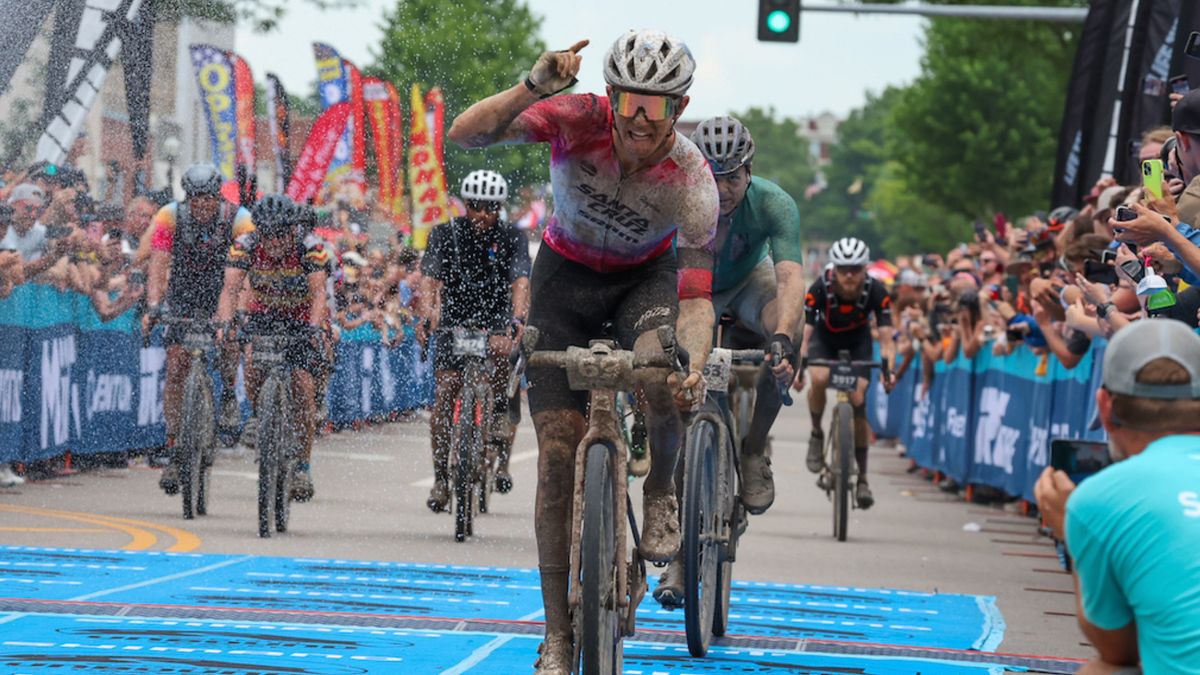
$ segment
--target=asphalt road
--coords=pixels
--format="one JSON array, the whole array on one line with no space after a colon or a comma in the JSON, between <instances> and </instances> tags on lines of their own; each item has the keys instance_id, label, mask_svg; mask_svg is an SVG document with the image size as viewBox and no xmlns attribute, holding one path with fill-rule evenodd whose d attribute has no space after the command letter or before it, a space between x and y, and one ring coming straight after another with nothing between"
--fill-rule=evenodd
<instances>
[{"instance_id":1,"label":"asphalt road","mask_svg":"<svg viewBox=\"0 0 1200 675\"><path fill-rule=\"evenodd\" d=\"M514 492L495 498L492 511L477 522L475 538L456 544L450 515L431 513L424 505L432 480L427 421L420 415L413 420L341 432L319 440L314 454L315 501L294 506L290 532L263 541L256 536L255 508L256 470L252 452L241 447L221 453L214 471L215 490L209 516L184 522L178 497L167 497L156 487L158 472L140 463L126 469L105 469L31 482L21 487L0 490L0 544L55 547L120 548L536 568L532 515L536 458L531 425L523 422L513 456ZM1059 571L1051 545L1036 535L1034 521L1003 509L970 505L905 472L907 464L890 448L874 447L870 461L877 504L871 511L852 511L849 542L837 543L831 536L831 506L803 465L809 423L806 407L800 401L777 422L773 444L777 499L769 513L753 518L741 545L735 575L742 580L994 595L1008 627L999 652L1082 658L1090 653L1074 622L1075 603L1070 576Z\"/></svg>"}]
</instances>

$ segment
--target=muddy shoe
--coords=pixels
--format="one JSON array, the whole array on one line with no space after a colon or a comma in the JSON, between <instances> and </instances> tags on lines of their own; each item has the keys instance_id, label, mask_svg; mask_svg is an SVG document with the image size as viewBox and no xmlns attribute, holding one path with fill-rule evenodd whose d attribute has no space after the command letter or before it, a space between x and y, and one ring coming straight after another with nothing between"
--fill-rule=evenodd
<instances>
[{"instance_id":1,"label":"muddy shoe","mask_svg":"<svg viewBox=\"0 0 1200 675\"><path fill-rule=\"evenodd\" d=\"M772 505L775 495L775 491L770 458L764 455L744 455L741 460L741 486L740 497L748 512L753 515L759 515L763 513Z\"/></svg>"},{"instance_id":2,"label":"muddy shoe","mask_svg":"<svg viewBox=\"0 0 1200 675\"><path fill-rule=\"evenodd\" d=\"M806 466L811 473L819 473L824 465L824 459L823 455L824 445L824 438L823 433L814 430L810 436L806 461Z\"/></svg>"},{"instance_id":3,"label":"muddy shoe","mask_svg":"<svg viewBox=\"0 0 1200 675\"><path fill-rule=\"evenodd\" d=\"M566 637L557 636L547 636L538 648L539 656L535 662L535 675L572 675L571 663L574 657L574 649L570 639Z\"/></svg>"},{"instance_id":4,"label":"muddy shoe","mask_svg":"<svg viewBox=\"0 0 1200 675\"><path fill-rule=\"evenodd\" d=\"M258 427L258 422L256 417L252 416L247 419L240 436L240 441L246 448L254 449L256 446Z\"/></svg>"},{"instance_id":5,"label":"muddy shoe","mask_svg":"<svg viewBox=\"0 0 1200 675\"><path fill-rule=\"evenodd\" d=\"M431 489L430 495L427 501L427 507L435 513L439 513L445 510L449 500L449 493L447 484L445 480L436 480L434 485Z\"/></svg>"},{"instance_id":6,"label":"muddy shoe","mask_svg":"<svg viewBox=\"0 0 1200 675\"><path fill-rule=\"evenodd\" d=\"M856 493L857 506L861 509L866 510L872 507L874 503L874 499L866 479L861 479L857 482Z\"/></svg>"},{"instance_id":7,"label":"muddy shoe","mask_svg":"<svg viewBox=\"0 0 1200 675\"><path fill-rule=\"evenodd\" d=\"M643 558L651 562L668 562L676 556L681 540L678 512L678 505L674 491L662 493L645 493L643 503L644 529L640 543L640 553Z\"/></svg>"},{"instance_id":8,"label":"muddy shoe","mask_svg":"<svg viewBox=\"0 0 1200 675\"><path fill-rule=\"evenodd\" d=\"M179 483L179 471L176 462L171 462L163 468L159 483L160 488L168 495L173 495L177 494L180 488Z\"/></svg>"},{"instance_id":9,"label":"muddy shoe","mask_svg":"<svg viewBox=\"0 0 1200 675\"><path fill-rule=\"evenodd\" d=\"M311 500L315 494L314 488L311 476L311 472L307 464L297 464L292 476L291 491L291 500L299 502L306 502Z\"/></svg>"},{"instance_id":10,"label":"muddy shoe","mask_svg":"<svg viewBox=\"0 0 1200 675\"><path fill-rule=\"evenodd\" d=\"M683 585L683 564L677 559L671 562L661 576L653 594L654 599L660 603L663 608L671 610L683 607L684 602Z\"/></svg>"}]
</instances>

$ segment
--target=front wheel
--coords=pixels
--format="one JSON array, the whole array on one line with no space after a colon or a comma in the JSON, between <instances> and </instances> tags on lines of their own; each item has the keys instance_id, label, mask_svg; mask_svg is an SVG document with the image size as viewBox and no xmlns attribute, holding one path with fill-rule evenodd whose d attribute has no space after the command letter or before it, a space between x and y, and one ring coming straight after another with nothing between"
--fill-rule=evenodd
<instances>
[{"instance_id":1,"label":"front wheel","mask_svg":"<svg viewBox=\"0 0 1200 675\"><path fill-rule=\"evenodd\" d=\"M192 519L198 511L202 516L206 510L200 487L206 438L205 425L210 429L212 424L212 399L199 378L208 376L199 367L192 365L185 382L181 424L175 450L175 460L178 464L184 519Z\"/></svg>"},{"instance_id":2,"label":"front wheel","mask_svg":"<svg viewBox=\"0 0 1200 675\"><path fill-rule=\"evenodd\" d=\"M455 467L453 472L454 486L453 495L455 503L455 540L460 543L473 534L473 521L476 488L475 477L482 448L480 446L482 438L479 427L475 422L475 413L476 401L469 387L464 387L457 413L453 434L453 447Z\"/></svg>"},{"instance_id":3,"label":"front wheel","mask_svg":"<svg viewBox=\"0 0 1200 675\"><path fill-rule=\"evenodd\" d=\"M683 488L683 538L682 547L684 570L684 608L687 643L690 653L697 657L705 656L711 636L716 597L718 568L720 563L719 522L721 516L716 497L717 472L716 467L720 431L712 421L702 418L688 429L685 450L685 480Z\"/></svg>"},{"instance_id":4,"label":"front wheel","mask_svg":"<svg viewBox=\"0 0 1200 675\"><path fill-rule=\"evenodd\" d=\"M268 377L260 389L258 403L258 427L256 447L258 451L258 485L257 504L259 537L266 538L271 536L271 511L277 490L279 457L282 450L279 446L281 438L279 426L280 411L276 406L279 399L279 383L276 377Z\"/></svg>"},{"instance_id":5,"label":"front wheel","mask_svg":"<svg viewBox=\"0 0 1200 675\"><path fill-rule=\"evenodd\" d=\"M833 423L834 432L831 437L833 460L830 464L834 469L834 535L839 542L845 542L848 534L848 515L850 508L851 453L853 452L853 414L849 403L840 402L835 409Z\"/></svg>"},{"instance_id":6,"label":"front wheel","mask_svg":"<svg viewBox=\"0 0 1200 675\"><path fill-rule=\"evenodd\" d=\"M294 467L299 450L298 439L298 428L293 419L292 401L289 391L281 385L279 389L277 421L275 432L278 434L273 444L276 450L275 463L274 521L276 531L282 533L287 531L289 524L292 486Z\"/></svg>"},{"instance_id":7,"label":"front wheel","mask_svg":"<svg viewBox=\"0 0 1200 675\"><path fill-rule=\"evenodd\" d=\"M610 448L601 444L594 444L587 449L583 490L583 518L581 540L580 570L582 589L582 619L580 623L582 635L577 636L581 661L580 675L613 675L621 657L621 631L617 608L615 494Z\"/></svg>"}]
</instances>

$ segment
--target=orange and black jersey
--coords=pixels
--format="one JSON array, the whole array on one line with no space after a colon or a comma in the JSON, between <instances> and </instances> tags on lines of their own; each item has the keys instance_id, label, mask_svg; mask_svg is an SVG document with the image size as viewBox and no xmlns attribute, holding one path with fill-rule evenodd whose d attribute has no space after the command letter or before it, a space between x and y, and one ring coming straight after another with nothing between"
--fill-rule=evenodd
<instances>
[{"instance_id":1,"label":"orange and black jersey","mask_svg":"<svg viewBox=\"0 0 1200 675\"><path fill-rule=\"evenodd\" d=\"M833 292L825 278L818 279L808 290L805 303L807 322L818 330L828 333L841 334L870 329L870 316L874 314L878 327L892 326L891 309L891 299L883 285L868 277L864 282L864 286L858 297L851 301L842 300Z\"/></svg>"},{"instance_id":2,"label":"orange and black jersey","mask_svg":"<svg viewBox=\"0 0 1200 675\"><path fill-rule=\"evenodd\" d=\"M298 241L281 259L268 256L256 232L250 232L237 238L229 249L227 266L247 271L252 295L246 311L252 314L269 314L279 318L285 318L307 323L312 299L308 282L308 274L326 271L330 254L323 244L318 242L307 244Z\"/></svg>"}]
</instances>

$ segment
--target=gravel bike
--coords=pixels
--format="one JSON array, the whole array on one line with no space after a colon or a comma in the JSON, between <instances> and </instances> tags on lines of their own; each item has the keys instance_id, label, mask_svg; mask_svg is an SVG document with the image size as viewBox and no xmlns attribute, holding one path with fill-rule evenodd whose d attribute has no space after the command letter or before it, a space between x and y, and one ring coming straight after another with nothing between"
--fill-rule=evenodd
<instances>
[{"instance_id":1,"label":"gravel bike","mask_svg":"<svg viewBox=\"0 0 1200 675\"><path fill-rule=\"evenodd\" d=\"M586 675L608 675L621 672L624 637L634 635L636 609L647 590L645 561L636 553L640 542L638 527L627 488L628 450L621 431L616 404L617 393L634 389L634 371L645 368L682 370L673 328L659 327L657 336L665 353L639 354L621 349L611 340L593 340L587 348L572 346L563 351L534 351L540 332L532 326L525 331L509 391L525 366L564 368L572 391L590 391L587 429L576 453L571 535L568 600L573 622L576 672Z\"/></svg>"},{"instance_id":2,"label":"gravel bike","mask_svg":"<svg viewBox=\"0 0 1200 675\"><path fill-rule=\"evenodd\" d=\"M172 460L177 466L184 519L193 519L195 515L206 515L211 489L211 470L214 459L216 436L215 408L209 355L214 349L216 325L210 321L175 317L162 317L161 322L169 329L180 330L180 344L190 357L188 371L185 377L179 429L176 436Z\"/></svg>"},{"instance_id":3,"label":"gravel bike","mask_svg":"<svg viewBox=\"0 0 1200 675\"><path fill-rule=\"evenodd\" d=\"M848 532L848 514L852 506L851 501L852 481L857 475L857 467L854 457L854 417L850 396L857 388L862 369L885 368L881 361L855 361L848 350L840 350L837 360L809 359L809 366L826 367L830 369L829 386L838 392L826 448L823 467L817 483L833 501L833 535L840 542L845 542Z\"/></svg>"},{"instance_id":4,"label":"gravel bike","mask_svg":"<svg viewBox=\"0 0 1200 675\"><path fill-rule=\"evenodd\" d=\"M287 532L290 514L292 476L300 453L302 431L294 410L292 390L292 371L294 367L286 358L288 347L296 341L312 339L312 334L307 332L300 336L284 334L272 335L259 334L251 336L253 366L266 369L265 378L259 390L256 403L258 426L256 447L258 455L258 488L257 499L258 533L261 538L270 538L272 523L276 532Z\"/></svg>"}]
</instances>

